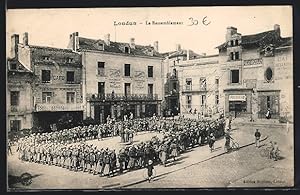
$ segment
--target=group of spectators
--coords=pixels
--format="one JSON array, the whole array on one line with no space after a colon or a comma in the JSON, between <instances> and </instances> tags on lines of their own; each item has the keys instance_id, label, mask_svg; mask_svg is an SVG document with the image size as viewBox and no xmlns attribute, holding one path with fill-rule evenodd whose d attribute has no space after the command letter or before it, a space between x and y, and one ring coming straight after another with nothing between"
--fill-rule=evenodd
<instances>
[{"instance_id":1,"label":"group of spectators","mask_svg":"<svg viewBox=\"0 0 300 195\"><path fill-rule=\"evenodd\" d=\"M81 171L102 176L113 176L116 174L122 174L125 170L129 171L140 168L146 167L149 161L166 166L170 159L176 160L176 158L180 153L185 152L193 147L200 146L207 144L211 147L211 137L218 138L224 135L224 119L209 120L209 121L182 118L176 119L159 118L155 117L140 119L131 119L124 121L120 121L108 120L106 124L94 125L73 128L55 132L38 134L34 134L19 139L17 146L20 160L55 166L63 167L73 171ZM130 142L124 145L117 152L115 148L101 148L88 144L86 140L96 139L100 140L109 136L121 136L121 142ZM133 135L140 131L156 131L163 134L162 138L155 136L146 141L132 144Z\"/></svg>"}]
</instances>

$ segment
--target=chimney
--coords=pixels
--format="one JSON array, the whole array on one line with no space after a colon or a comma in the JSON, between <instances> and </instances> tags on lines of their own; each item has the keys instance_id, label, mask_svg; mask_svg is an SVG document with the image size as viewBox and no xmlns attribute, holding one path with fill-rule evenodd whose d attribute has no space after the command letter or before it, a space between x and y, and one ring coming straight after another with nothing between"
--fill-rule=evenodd
<instances>
[{"instance_id":1,"label":"chimney","mask_svg":"<svg viewBox=\"0 0 300 195\"><path fill-rule=\"evenodd\" d=\"M158 41L155 41L153 45L154 45L154 51L158 52L159 48L158 47Z\"/></svg>"},{"instance_id":2,"label":"chimney","mask_svg":"<svg viewBox=\"0 0 300 195\"><path fill-rule=\"evenodd\" d=\"M79 48L79 41L78 36L79 38L79 33L77 32L72 32L74 33L70 34L70 38L71 46L73 51L77 51Z\"/></svg>"},{"instance_id":3,"label":"chimney","mask_svg":"<svg viewBox=\"0 0 300 195\"><path fill-rule=\"evenodd\" d=\"M279 24L275 24L274 26L274 30L276 33L277 38L280 38L281 36L280 25Z\"/></svg>"},{"instance_id":4,"label":"chimney","mask_svg":"<svg viewBox=\"0 0 300 195\"><path fill-rule=\"evenodd\" d=\"M237 33L237 28L230 26L231 27L227 27L226 37L226 41L230 40L230 39L232 36L233 35Z\"/></svg>"},{"instance_id":5,"label":"chimney","mask_svg":"<svg viewBox=\"0 0 300 195\"><path fill-rule=\"evenodd\" d=\"M187 53L187 61L190 60L190 50L188 48Z\"/></svg>"},{"instance_id":6,"label":"chimney","mask_svg":"<svg viewBox=\"0 0 300 195\"><path fill-rule=\"evenodd\" d=\"M104 37L104 40L105 44L109 46L110 44L110 34L106 34Z\"/></svg>"},{"instance_id":7,"label":"chimney","mask_svg":"<svg viewBox=\"0 0 300 195\"><path fill-rule=\"evenodd\" d=\"M134 49L135 49L135 38L130 38L130 47Z\"/></svg>"},{"instance_id":8,"label":"chimney","mask_svg":"<svg viewBox=\"0 0 300 195\"><path fill-rule=\"evenodd\" d=\"M23 44L24 46L28 46L28 32L25 32L23 35Z\"/></svg>"},{"instance_id":9,"label":"chimney","mask_svg":"<svg viewBox=\"0 0 300 195\"><path fill-rule=\"evenodd\" d=\"M180 44L176 44L176 51L181 51L181 45Z\"/></svg>"},{"instance_id":10,"label":"chimney","mask_svg":"<svg viewBox=\"0 0 300 195\"><path fill-rule=\"evenodd\" d=\"M19 39L19 35L17 34L13 34L11 37L11 57L13 58L17 57L18 49Z\"/></svg>"}]
</instances>

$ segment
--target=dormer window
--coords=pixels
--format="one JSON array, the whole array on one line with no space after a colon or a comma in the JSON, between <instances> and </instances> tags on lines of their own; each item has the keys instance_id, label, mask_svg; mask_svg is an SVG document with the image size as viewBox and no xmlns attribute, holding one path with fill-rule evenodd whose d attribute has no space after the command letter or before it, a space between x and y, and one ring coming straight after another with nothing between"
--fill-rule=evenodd
<instances>
[{"instance_id":1,"label":"dormer window","mask_svg":"<svg viewBox=\"0 0 300 195\"><path fill-rule=\"evenodd\" d=\"M267 57L275 55L273 53L273 45L268 45L270 46L266 46L264 49L264 56Z\"/></svg>"},{"instance_id":2,"label":"dormer window","mask_svg":"<svg viewBox=\"0 0 300 195\"><path fill-rule=\"evenodd\" d=\"M232 39L230 42L230 46L234 46L234 41Z\"/></svg>"},{"instance_id":3,"label":"dormer window","mask_svg":"<svg viewBox=\"0 0 300 195\"><path fill-rule=\"evenodd\" d=\"M102 43L98 43L98 46L100 50L104 51L104 44Z\"/></svg>"},{"instance_id":4,"label":"dormer window","mask_svg":"<svg viewBox=\"0 0 300 195\"><path fill-rule=\"evenodd\" d=\"M125 45L124 51L125 49L125 53L130 53L130 48L126 46Z\"/></svg>"},{"instance_id":5,"label":"dormer window","mask_svg":"<svg viewBox=\"0 0 300 195\"><path fill-rule=\"evenodd\" d=\"M16 70L17 68L17 67L16 63L11 63L10 66L11 71L12 70Z\"/></svg>"},{"instance_id":6,"label":"dormer window","mask_svg":"<svg viewBox=\"0 0 300 195\"><path fill-rule=\"evenodd\" d=\"M43 60L48 61L50 60L50 57L48 56L43 56Z\"/></svg>"},{"instance_id":7,"label":"dormer window","mask_svg":"<svg viewBox=\"0 0 300 195\"><path fill-rule=\"evenodd\" d=\"M72 58L67 58L67 62L70 63L74 62L74 59Z\"/></svg>"},{"instance_id":8,"label":"dormer window","mask_svg":"<svg viewBox=\"0 0 300 195\"><path fill-rule=\"evenodd\" d=\"M236 46L239 45L239 41L237 40L235 40L235 44Z\"/></svg>"}]
</instances>

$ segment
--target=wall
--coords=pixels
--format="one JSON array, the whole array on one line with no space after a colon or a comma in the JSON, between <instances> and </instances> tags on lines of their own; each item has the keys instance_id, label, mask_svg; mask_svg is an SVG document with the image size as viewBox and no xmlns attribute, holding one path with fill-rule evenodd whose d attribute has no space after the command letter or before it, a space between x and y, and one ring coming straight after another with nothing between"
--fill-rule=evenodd
<instances>
[{"instance_id":1,"label":"wall","mask_svg":"<svg viewBox=\"0 0 300 195\"><path fill-rule=\"evenodd\" d=\"M31 58L31 51L29 47L30 46L24 46L21 44L19 44L18 47L18 59L20 63L21 61L21 65L22 64L30 70L32 69Z\"/></svg>"},{"instance_id":2,"label":"wall","mask_svg":"<svg viewBox=\"0 0 300 195\"><path fill-rule=\"evenodd\" d=\"M83 111L82 101L83 103L82 90L82 74L81 57L79 54L71 52L71 50L58 49L46 48L33 48L32 55L32 63L34 66L34 71L36 78L35 83L34 94L35 107L36 111ZM51 70L51 78L49 83L43 83L41 79L42 70ZM46 105L42 103L42 92L52 92L52 96L50 104ZM75 99L74 104L70 103L67 104L67 92L75 92ZM67 83L67 71L74 71L74 83ZM44 60L42 56L49 56L50 60ZM72 58L74 62L68 62L67 59Z\"/></svg>"},{"instance_id":3,"label":"wall","mask_svg":"<svg viewBox=\"0 0 300 195\"><path fill-rule=\"evenodd\" d=\"M153 93L158 95L159 99L162 100L163 96L163 78L162 60L158 58L151 58L137 57L118 55L100 52L84 52L83 63L86 73L86 94L98 94L98 82L105 82L105 93L110 93L113 91L116 93L124 94L124 83L131 83L131 94L148 94L148 84L153 84ZM105 76L101 76L97 75L98 67L98 62L105 62ZM130 77L124 77L124 64L130 64ZM148 66L153 66L153 78L148 78Z\"/></svg>"},{"instance_id":4,"label":"wall","mask_svg":"<svg viewBox=\"0 0 300 195\"><path fill-rule=\"evenodd\" d=\"M32 126L32 109L33 105L32 96L31 79L30 73L21 73L15 72L15 74L13 74L9 73L7 79L7 91L6 95L7 109L7 129L10 130L10 120L21 120L21 129L26 128L31 128ZM10 92L13 91L19 91L19 104L20 105L11 107L10 96Z\"/></svg>"},{"instance_id":5,"label":"wall","mask_svg":"<svg viewBox=\"0 0 300 195\"><path fill-rule=\"evenodd\" d=\"M211 57L206 57L194 60L184 61L179 65L178 70L178 75L180 83L180 91L181 113L190 111L187 107L187 102L186 95L192 95L192 104L191 106L194 112L195 107L198 112L208 113L209 109L212 113L218 112L216 111L220 109L220 103L217 106L215 103L215 95L218 94L219 96L219 103L221 99L218 86L214 83L216 78L220 79L220 68L218 62L218 56L213 56ZM191 77L192 81L192 89L190 93L186 89L186 79ZM200 79L202 77L206 78L206 87L207 91L201 90ZM206 107L201 106L201 96L206 94ZM219 79L219 84L221 81Z\"/></svg>"},{"instance_id":6,"label":"wall","mask_svg":"<svg viewBox=\"0 0 300 195\"><path fill-rule=\"evenodd\" d=\"M294 106L293 99L293 57L292 48L290 47L288 48L282 48L276 49L274 63L274 76L275 82L280 89L281 89L280 98L280 113L281 117L286 115L292 122L293 120L293 110Z\"/></svg>"},{"instance_id":7,"label":"wall","mask_svg":"<svg viewBox=\"0 0 300 195\"><path fill-rule=\"evenodd\" d=\"M231 61L226 62L225 52L221 52L219 56L220 65L222 73L226 75L220 84L220 90L222 91L225 89L240 89L240 90L253 88L254 90L251 96L250 96L245 93L248 101L248 95L251 103L252 111L255 117L257 114L259 109L258 106L258 93L255 92L258 90L269 91L273 91L280 90L280 105L279 103L280 115L282 116L287 115L292 121L293 115L293 79L293 73L292 52L291 47L279 48L275 49L274 56L266 57L259 53L257 49L243 49L241 65L240 61L234 62L235 61L229 62ZM242 81L240 85L234 85L230 84L230 76L229 71L233 68L239 68L241 72L240 73L240 78ZM272 68L273 74L273 79L269 82L267 82L265 76L265 72L268 67ZM226 97L225 99L225 110L228 110L228 106L226 103ZM221 97L221 102L223 99Z\"/></svg>"}]
</instances>

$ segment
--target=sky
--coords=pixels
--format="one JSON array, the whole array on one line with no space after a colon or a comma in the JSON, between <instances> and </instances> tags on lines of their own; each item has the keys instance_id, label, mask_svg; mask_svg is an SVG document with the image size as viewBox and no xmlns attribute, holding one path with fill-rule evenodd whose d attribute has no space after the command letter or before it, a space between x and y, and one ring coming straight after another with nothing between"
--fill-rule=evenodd
<instances>
[{"instance_id":1,"label":"sky","mask_svg":"<svg viewBox=\"0 0 300 195\"><path fill-rule=\"evenodd\" d=\"M274 24L280 24L282 37L292 36L292 6L242 6L238 7L234 6L221 7L206 6L208 7L175 7L123 8L84 8L62 9L58 8L52 9L8 9L6 17L6 38L7 46L6 51L10 52L11 34L20 34L20 42L22 42L23 32L28 32L29 36L29 44L62 48L67 48L69 40L69 35L73 32L79 32L79 36L88 38L99 39L103 39L105 34L109 33L112 41L129 42L130 38L135 38L135 43L141 45L153 45L154 41L159 41L159 52L175 51L176 44L180 44L183 49L191 49L197 53L216 54L219 52L214 48L225 41L226 28L229 26L235 26L240 34L244 35L253 34L273 29ZM146 21L152 23L152 21L161 22L179 22L183 25L146 25ZM127 22L136 22L136 25L121 25L115 26L114 23Z\"/></svg>"}]
</instances>

